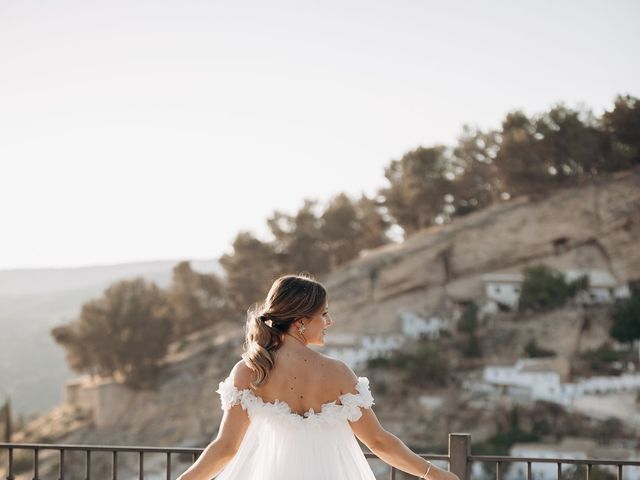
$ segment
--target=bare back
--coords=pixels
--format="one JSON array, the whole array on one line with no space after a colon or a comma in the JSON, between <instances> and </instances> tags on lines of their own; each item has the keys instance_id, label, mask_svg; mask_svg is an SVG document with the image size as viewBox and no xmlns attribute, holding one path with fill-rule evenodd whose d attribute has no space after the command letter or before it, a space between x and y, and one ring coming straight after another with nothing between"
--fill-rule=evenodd
<instances>
[{"instance_id":1,"label":"bare back","mask_svg":"<svg viewBox=\"0 0 640 480\"><path fill-rule=\"evenodd\" d=\"M266 402L272 402L276 400L284 401L290 408L292 412L302 415L312 408L315 412L319 412L324 404L335 401L343 393L340 387L341 383L339 374L341 370L337 361L307 348L282 348L277 351L275 364L266 381L253 391Z\"/></svg>"}]
</instances>

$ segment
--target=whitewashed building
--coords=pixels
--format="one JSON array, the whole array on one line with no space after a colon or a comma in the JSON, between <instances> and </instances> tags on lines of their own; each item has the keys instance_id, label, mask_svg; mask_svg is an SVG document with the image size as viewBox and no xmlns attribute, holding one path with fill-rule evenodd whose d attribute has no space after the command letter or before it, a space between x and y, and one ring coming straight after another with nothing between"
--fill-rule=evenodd
<instances>
[{"instance_id":1,"label":"whitewashed building","mask_svg":"<svg viewBox=\"0 0 640 480\"><path fill-rule=\"evenodd\" d=\"M630 297L631 293L628 285L619 283L611 273L605 270L591 269L570 269L563 272L567 282L576 280L585 274L589 279L589 287L587 291L579 292L576 298L576 303L584 305L611 303L617 299L625 299ZM524 275L520 273L490 273L482 276L482 280L484 284L485 303L481 307L481 314L489 314L497 312L499 303L513 309L517 309Z\"/></svg>"},{"instance_id":2,"label":"whitewashed building","mask_svg":"<svg viewBox=\"0 0 640 480\"><path fill-rule=\"evenodd\" d=\"M589 279L589 290L581 292L578 294L576 299L578 303L585 304L612 303L615 299L622 299L629 298L631 294L627 284L620 285L610 272L604 270L582 269L571 269L564 272L566 281L574 281L582 276L587 275Z\"/></svg>"},{"instance_id":3,"label":"whitewashed building","mask_svg":"<svg viewBox=\"0 0 640 480\"><path fill-rule=\"evenodd\" d=\"M484 286L484 290L486 299L495 304L503 304L508 306L513 309L517 307L521 291L521 286L524 276L519 273L490 273L482 276Z\"/></svg>"},{"instance_id":4,"label":"whitewashed building","mask_svg":"<svg viewBox=\"0 0 640 480\"><path fill-rule=\"evenodd\" d=\"M328 355L343 361L348 364L351 368L357 368L361 366L371 359L378 358L387 358L391 356L392 352L402 347L407 340L405 336L401 334L377 335L372 335L358 336L347 334L339 335L327 336L327 346L322 350Z\"/></svg>"},{"instance_id":5,"label":"whitewashed building","mask_svg":"<svg viewBox=\"0 0 640 480\"><path fill-rule=\"evenodd\" d=\"M383 357L389 357L392 352L400 348L406 341L406 336L399 334L392 334L388 335L368 335L362 337L362 347L369 352L371 356L370 358Z\"/></svg>"},{"instance_id":6,"label":"whitewashed building","mask_svg":"<svg viewBox=\"0 0 640 480\"><path fill-rule=\"evenodd\" d=\"M483 381L495 391L517 398L529 400L544 400L566 406L571 406L574 400L585 395L624 392L640 390L640 374L625 374L618 376L595 376L572 383L563 383L563 372L550 369L544 370L539 367L545 360L531 359L519 359L514 366L486 366L483 371Z\"/></svg>"},{"instance_id":7,"label":"whitewashed building","mask_svg":"<svg viewBox=\"0 0 640 480\"><path fill-rule=\"evenodd\" d=\"M426 317L418 313L410 311L400 311L399 315L401 322L402 333L406 336L415 339L419 338L422 336L432 339L436 339L440 337L440 330L448 328L448 322L437 316L432 316Z\"/></svg>"}]
</instances>

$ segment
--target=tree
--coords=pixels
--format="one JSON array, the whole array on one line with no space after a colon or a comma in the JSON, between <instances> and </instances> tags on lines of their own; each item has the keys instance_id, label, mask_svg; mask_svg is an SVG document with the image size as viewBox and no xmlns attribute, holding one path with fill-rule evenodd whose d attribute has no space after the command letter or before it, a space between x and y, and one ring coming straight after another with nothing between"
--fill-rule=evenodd
<instances>
[{"instance_id":1,"label":"tree","mask_svg":"<svg viewBox=\"0 0 640 480\"><path fill-rule=\"evenodd\" d=\"M380 211L381 203L363 194L356 202L356 214L359 227L359 234L357 238L358 247L358 251L374 248L387 244L390 242L387 232L393 223Z\"/></svg>"},{"instance_id":2,"label":"tree","mask_svg":"<svg viewBox=\"0 0 640 480\"><path fill-rule=\"evenodd\" d=\"M332 269L354 258L358 255L360 246L358 241L360 234L360 228L356 206L346 194L341 193L331 199L321 218L322 222L320 227L321 231L321 237L325 244L325 248L328 255L329 264L329 268Z\"/></svg>"},{"instance_id":3,"label":"tree","mask_svg":"<svg viewBox=\"0 0 640 480\"><path fill-rule=\"evenodd\" d=\"M166 355L172 332L171 309L165 293L152 282L148 284L141 278L117 282L107 288L102 297L88 301L82 306L79 318L69 325L55 327L52 331L55 340L66 348L70 366L77 371L86 371L106 376L118 373L124 377L125 383L136 387L154 379L158 369L157 362Z\"/></svg>"},{"instance_id":4,"label":"tree","mask_svg":"<svg viewBox=\"0 0 640 480\"><path fill-rule=\"evenodd\" d=\"M495 159L495 163L501 177L501 181L508 193L512 196L523 194L537 194L548 189L547 181L549 176L542 154L538 147L535 136L535 125L522 111L516 111L507 114L502 123L502 130L500 136L500 148Z\"/></svg>"},{"instance_id":5,"label":"tree","mask_svg":"<svg viewBox=\"0 0 640 480\"><path fill-rule=\"evenodd\" d=\"M393 160L385 170L385 176L389 183L388 187L380 189L380 194L384 199L384 204L400 226L409 234L442 220L445 206L445 196L453 191L452 180L454 175L451 171L451 163L444 146L437 146L428 148L420 147L407 153L399 160Z\"/></svg>"},{"instance_id":6,"label":"tree","mask_svg":"<svg viewBox=\"0 0 640 480\"><path fill-rule=\"evenodd\" d=\"M331 199L327 207L322 214L320 227L322 240L329 258L329 268L332 269L356 257L363 249L374 248L390 242L386 234L390 224L378 209L376 202L363 194L356 202L344 193L340 193Z\"/></svg>"},{"instance_id":7,"label":"tree","mask_svg":"<svg viewBox=\"0 0 640 480\"><path fill-rule=\"evenodd\" d=\"M611 137L598 123L590 110L572 110L560 103L536 118L536 135L538 142L538 147L544 160L544 167L549 173L549 182L557 186L577 183L583 179L590 180L596 175L602 172L625 168L629 165L620 155L616 155L612 148Z\"/></svg>"},{"instance_id":8,"label":"tree","mask_svg":"<svg viewBox=\"0 0 640 480\"><path fill-rule=\"evenodd\" d=\"M320 275L329 271L330 262L328 248L322 233L322 221L315 211L317 204L315 200L305 199L304 204L295 215L290 215L277 211L267 219L267 223L275 239L274 247L279 256L281 268L289 272L302 271L308 271L315 275Z\"/></svg>"},{"instance_id":9,"label":"tree","mask_svg":"<svg viewBox=\"0 0 640 480\"><path fill-rule=\"evenodd\" d=\"M524 269L524 274L518 306L519 311L533 310L534 311L543 311L563 306L569 298L574 297L578 292L589 288L589 277L585 275L579 277L575 280L570 282L566 281L563 273L557 271L545 265L536 265Z\"/></svg>"},{"instance_id":10,"label":"tree","mask_svg":"<svg viewBox=\"0 0 640 480\"><path fill-rule=\"evenodd\" d=\"M615 146L624 158L628 159L630 164L640 164L640 99L629 95L618 95L615 100L613 110L604 113L602 119L604 127L611 135L614 141Z\"/></svg>"},{"instance_id":11,"label":"tree","mask_svg":"<svg viewBox=\"0 0 640 480\"><path fill-rule=\"evenodd\" d=\"M500 194L503 190L495 160L500 148L500 137L497 131L483 132L479 129L464 125L462 134L458 137L457 144L453 151L453 161L455 174L453 196L454 197L455 215L464 215L473 211L484 208L492 204L500 201Z\"/></svg>"},{"instance_id":12,"label":"tree","mask_svg":"<svg viewBox=\"0 0 640 480\"><path fill-rule=\"evenodd\" d=\"M640 292L635 291L629 300L619 304L614 308L613 317L613 324L610 331L610 335L615 339L621 342L631 342L640 339Z\"/></svg>"},{"instance_id":13,"label":"tree","mask_svg":"<svg viewBox=\"0 0 640 480\"><path fill-rule=\"evenodd\" d=\"M478 313L479 309L475 302L472 302L466 305L464 310L458 321L457 327L459 332L464 332L472 334L477 330L479 322L478 321Z\"/></svg>"},{"instance_id":14,"label":"tree","mask_svg":"<svg viewBox=\"0 0 640 480\"><path fill-rule=\"evenodd\" d=\"M264 300L273 281L285 271L281 257L276 251L272 243L263 242L256 238L249 232L241 232L236 235L232 245L234 252L220 256L219 262L225 270L227 287L227 295L231 308L237 312L245 312L250 306L256 302Z\"/></svg>"},{"instance_id":15,"label":"tree","mask_svg":"<svg viewBox=\"0 0 640 480\"><path fill-rule=\"evenodd\" d=\"M180 338L192 332L214 324L228 317L231 311L224 284L215 274L204 274L193 271L188 261L184 261L177 264L173 269L173 275L172 282L168 290L169 297L174 313L174 338Z\"/></svg>"}]
</instances>

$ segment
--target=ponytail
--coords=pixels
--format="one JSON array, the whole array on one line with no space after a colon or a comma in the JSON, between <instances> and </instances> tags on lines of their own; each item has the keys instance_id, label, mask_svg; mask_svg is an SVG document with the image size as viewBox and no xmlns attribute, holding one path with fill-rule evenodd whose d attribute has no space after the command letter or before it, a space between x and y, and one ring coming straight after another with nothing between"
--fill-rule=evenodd
<instances>
[{"instance_id":1,"label":"ponytail","mask_svg":"<svg viewBox=\"0 0 640 480\"><path fill-rule=\"evenodd\" d=\"M282 337L287 330L275 326L266 314L261 314L257 308L253 308L248 311L248 316L245 328L245 337L244 352L241 357L256 374L256 380L251 384L256 388L264 382L275 363L275 351L279 348L283 341Z\"/></svg>"},{"instance_id":2,"label":"ponytail","mask_svg":"<svg viewBox=\"0 0 640 480\"><path fill-rule=\"evenodd\" d=\"M247 320L245 326L245 337L243 359L250 369L254 371L256 378L251 384L255 389L264 383L275 364L275 353L283 343L283 335L288 332L291 325L301 318L313 316L319 309L324 308L327 296L326 290L323 285L316 281L308 274L281 276L273 284L264 303L252 306L247 312Z\"/></svg>"}]
</instances>

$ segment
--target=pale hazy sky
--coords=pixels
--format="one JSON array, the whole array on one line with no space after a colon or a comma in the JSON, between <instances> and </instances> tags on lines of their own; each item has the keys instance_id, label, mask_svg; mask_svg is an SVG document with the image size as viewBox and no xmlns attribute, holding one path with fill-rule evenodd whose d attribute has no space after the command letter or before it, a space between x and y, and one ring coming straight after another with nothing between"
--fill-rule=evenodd
<instances>
[{"instance_id":1,"label":"pale hazy sky","mask_svg":"<svg viewBox=\"0 0 640 480\"><path fill-rule=\"evenodd\" d=\"M611 108L616 93L640 95L640 2L634 1L332 1L60 0L56 1L0 0L0 268L74 266L173 258L215 258L228 249L237 231L250 230L265 238L265 218L277 209L294 213L308 196L324 202L340 191L371 194L384 184L383 167L417 145L453 144L464 123L496 128L507 111L519 108L533 115L562 100L572 108L583 102L599 114Z\"/></svg>"}]
</instances>

